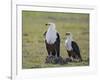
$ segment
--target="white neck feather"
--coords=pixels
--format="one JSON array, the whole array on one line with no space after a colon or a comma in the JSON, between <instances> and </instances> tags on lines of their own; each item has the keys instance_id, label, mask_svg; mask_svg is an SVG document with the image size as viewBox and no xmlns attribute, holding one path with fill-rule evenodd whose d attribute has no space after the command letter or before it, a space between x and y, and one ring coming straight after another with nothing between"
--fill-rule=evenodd
<instances>
[{"instance_id":1,"label":"white neck feather","mask_svg":"<svg viewBox=\"0 0 100 80\"><path fill-rule=\"evenodd\" d=\"M73 41L72 35L68 36L67 35L67 40Z\"/></svg>"},{"instance_id":2,"label":"white neck feather","mask_svg":"<svg viewBox=\"0 0 100 80\"><path fill-rule=\"evenodd\" d=\"M55 42L57 37L55 27L51 26L50 25L47 31L46 36L47 43L52 44Z\"/></svg>"},{"instance_id":3,"label":"white neck feather","mask_svg":"<svg viewBox=\"0 0 100 80\"><path fill-rule=\"evenodd\" d=\"M67 38L65 42L65 46L67 50L71 51L72 49L71 42L73 41L72 36L72 35L68 36L67 37Z\"/></svg>"}]
</instances>

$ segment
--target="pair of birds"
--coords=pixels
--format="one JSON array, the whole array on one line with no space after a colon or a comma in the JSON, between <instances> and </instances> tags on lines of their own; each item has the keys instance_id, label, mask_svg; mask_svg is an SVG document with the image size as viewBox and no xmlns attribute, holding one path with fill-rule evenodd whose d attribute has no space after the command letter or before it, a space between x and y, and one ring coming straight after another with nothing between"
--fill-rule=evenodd
<instances>
[{"instance_id":1,"label":"pair of birds","mask_svg":"<svg viewBox=\"0 0 100 80\"><path fill-rule=\"evenodd\" d=\"M56 25L53 23L47 23L46 26L48 26L48 30L44 33L45 39L46 48L48 53L48 56L54 56L58 58L60 57L60 36L58 32L56 30ZM66 33L67 39L65 41L65 47L67 51L69 58L70 60L71 58L71 62L72 61L76 59L80 61L82 61L82 60L79 47L76 42L72 39L72 34L69 32Z\"/></svg>"}]
</instances>

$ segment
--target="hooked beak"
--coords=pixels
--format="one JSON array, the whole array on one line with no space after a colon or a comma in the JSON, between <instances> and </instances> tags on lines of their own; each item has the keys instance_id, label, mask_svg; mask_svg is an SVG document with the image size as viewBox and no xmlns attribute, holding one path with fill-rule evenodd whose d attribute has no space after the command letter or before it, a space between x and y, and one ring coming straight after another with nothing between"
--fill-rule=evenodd
<instances>
[{"instance_id":1,"label":"hooked beak","mask_svg":"<svg viewBox=\"0 0 100 80\"><path fill-rule=\"evenodd\" d=\"M47 26L51 24L45 24Z\"/></svg>"}]
</instances>

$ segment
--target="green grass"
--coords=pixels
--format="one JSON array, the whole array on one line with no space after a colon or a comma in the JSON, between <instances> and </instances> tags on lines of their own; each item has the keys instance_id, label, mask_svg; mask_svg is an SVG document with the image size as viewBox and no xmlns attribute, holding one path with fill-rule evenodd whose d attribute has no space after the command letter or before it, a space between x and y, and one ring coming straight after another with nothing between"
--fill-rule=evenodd
<instances>
[{"instance_id":1,"label":"green grass","mask_svg":"<svg viewBox=\"0 0 100 80\"><path fill-rule=\"evenodd\" d=\"M26 11L22 11L22 25L23 29L22 34L22 68L25 69L36 68L53 67L58 67L80 66L88 66L89 64L89 14L71 13L60 13L42 12L38 12ZM61 56L64 58L68 57L68 55L66 50L64 44L66 38L65 33L67 32L71 32L73 35L73 39L77 42L80 47L81 53L83 60L83 62L74 62L62 65L58 64L45 64L45 59L47 55L47 52L45 46L43 34L43 33L49 28L44 25L49 22L54 22L56 24L56 28L57 30L60 34L61 40L61 44L60 48Z\"/></svg>"}]
</instances>

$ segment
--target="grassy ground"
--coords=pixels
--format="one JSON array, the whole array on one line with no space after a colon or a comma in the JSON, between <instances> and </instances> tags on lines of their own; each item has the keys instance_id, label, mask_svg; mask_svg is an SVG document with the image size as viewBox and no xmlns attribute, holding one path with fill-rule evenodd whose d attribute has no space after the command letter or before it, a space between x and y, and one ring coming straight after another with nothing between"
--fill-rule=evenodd
<instances>
[{"instance_id":1,"label":"grassy ground","mask_svg":"<svg viewBox=\"0 0 100 80\"><path fill-rule=\"evenodd\" d=\"M63 67L72 66L88 66L89 64L89 16L88 14L70 13L60 13L42 12L37 12L27 11L23 11L22 14L22 25L23 29L22 36L22 68L25 69L35 68L50 67L60 67L65 66ZM48 27L44 25L49 22L54 22L56 24L56 28L59 33L60 33L61 40L61 44L60 48L61 56L64 58L68 57L68 55L65 48L64 43L66 38L65 33L68 32L72 32L73 36L73 39L77 42L80 47L81 53L83 60L83 62L74 62L62 65L56 64L45 64L45 59L47 55L47 52L45 46L43 34L47 29Z\"/></svg>"}]
</instances>

